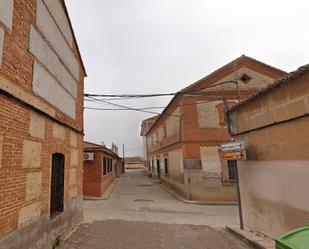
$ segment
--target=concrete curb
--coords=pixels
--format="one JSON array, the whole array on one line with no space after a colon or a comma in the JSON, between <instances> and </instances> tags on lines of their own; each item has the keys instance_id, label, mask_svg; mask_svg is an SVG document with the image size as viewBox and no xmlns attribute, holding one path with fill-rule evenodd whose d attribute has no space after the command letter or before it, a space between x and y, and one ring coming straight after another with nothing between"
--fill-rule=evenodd
<instances>
[{"instance_id":1,"label":"concrete curb","mask_svg":"<svg viewBox=\"0 0 309 249\"><path fill-rule=\"evenodd\" d=\"M103 195L102 197L95 197L85 196L84 195L83 200L89 200L93 201L100 200L108 200L113 192L118 182L116 179L115 179L104 194Z\"/></svg>"},{"instance_id":2,"label":"concrete curb","mask_svg":"<svg viewBox=\"0 0 309 249\"><path fill-rule=\"evenodd\" d=\"M150 180L155 184L159 186L173 197L178 200L188 204L205 205L220 205L233 206L237 206L237 202L219 201L194 201L186 199L181 196L175 191L174 191L167 187L162 183L155 182L157 181L153 179Z\"/></svg>"},{"instance_id":3,"label":"concrete curb","mask_svg":"<svg viewBox=\"0 0 309 249\"><path fill-rule=\"evenodd\" d=\"M246 230L241 230L237 228L228 227L227 225L226 229L229 233L246 243L251 246L258 249L275 249L275 241L272 239L266 236L259 233Z\"/></svg>"}]
</instances>

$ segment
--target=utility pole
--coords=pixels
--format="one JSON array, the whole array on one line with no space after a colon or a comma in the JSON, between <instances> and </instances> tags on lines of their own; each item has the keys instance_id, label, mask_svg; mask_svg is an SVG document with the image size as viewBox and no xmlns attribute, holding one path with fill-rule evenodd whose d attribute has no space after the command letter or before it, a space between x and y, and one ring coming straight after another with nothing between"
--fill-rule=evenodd
<instances>
[{"instance_id":1,"label":"utility pole","mask_svg":"<svg viewBox=\"0 0 309 249\"><path fill-rule=\"evenodd\" d=\"M243 230L244 230L243 214L242 210L242 206L240 190L239 181L238 167L237 160L235 166L236 181L237 199L239 215L240 229ZM223 97L224 107L225 119L228 130L229 135L232 136L231 121L229 114L229 108L227 100L224 98Z\"/></svg>"},{"instance_id":2,"label":"utility pole","mask_svg":"<svg viewBox=\"0 0 309 249\"><path fill-rule=\"evenodd\" d=\"M237 76L237 65L235 64L233 65L234 75L234 81L236 85L236 89L238 102L239 102L241 101L240 97L240 93L239 82Z\"/></svg>"},{"instance_id":3,"label":"utility pole","mask_svg":"<svg viewBox=\"0 0 309 249\"><path fill-rule=\"evenodd\" d=\"M125 172L125 144L123 144L123 172Z\"/></svg>"}]
</instances>

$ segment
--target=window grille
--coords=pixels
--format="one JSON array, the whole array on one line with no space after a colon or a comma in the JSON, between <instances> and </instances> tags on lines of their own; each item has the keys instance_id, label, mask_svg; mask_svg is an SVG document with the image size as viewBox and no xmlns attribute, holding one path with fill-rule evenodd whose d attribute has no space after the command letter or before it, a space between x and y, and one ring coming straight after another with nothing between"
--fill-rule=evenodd
<instances>
[{"instance_id":1,"label":"window grille","mask_svg":"<svg viewBox=\"0 0 309 249\"><path fill-rule=\"evenodd\" d=\"M51 182L51 186L50 207L50 218L52 219L54 218L63 212L64 208L64 181L65 163L65 159L64 155L59 153L56 153L52 155L52 163Z\"/></svg>"}]
</instances>

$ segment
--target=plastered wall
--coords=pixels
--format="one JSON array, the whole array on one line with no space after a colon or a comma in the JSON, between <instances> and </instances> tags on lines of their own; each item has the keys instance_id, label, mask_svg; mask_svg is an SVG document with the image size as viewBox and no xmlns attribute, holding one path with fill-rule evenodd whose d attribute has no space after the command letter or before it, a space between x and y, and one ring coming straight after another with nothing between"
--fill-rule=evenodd
<instances>
[{"instance_id":1,"label":"plastered wall","mask_svg":"<svg viewBox=\"0 0 309 249\"><path fill-rule=\"evenodd\" d=\"M307 192L309 185L308 180L309 170L309 161L288 161L277 160L273 161L251 161L239 163L239 172L244 221L245 226L254 230L259 231L273 238L276 238L291 230L308 224L309 216L309 198Z\"/></svg>"},{"instance_id":2,"label":"plastered wall","mask_svg":"<svg viewBox=\"0 0 309 249\"><path fill-rule=\"evenodd\" d=\"M309 72L304 74L260 96L231 112L232 126L235 139L245 141L247 153L247 160L239 163L239 170L240 186L245 226L263 233L275 238L291 230L307 224L309 217L309 199L306 192L309 187L308 179L309 173L309 155L308 150L309 142L309 117L305 115L308 111L309 81Z\"/></svg>"}]
</instances>

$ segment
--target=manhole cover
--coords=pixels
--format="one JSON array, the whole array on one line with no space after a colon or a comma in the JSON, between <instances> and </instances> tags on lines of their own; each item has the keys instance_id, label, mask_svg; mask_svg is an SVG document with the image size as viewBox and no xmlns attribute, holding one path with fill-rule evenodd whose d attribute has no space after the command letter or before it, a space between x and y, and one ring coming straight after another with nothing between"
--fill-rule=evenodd
<instances>
[{"instance_id":1,"label":"manhole cover","mask_svg":"<svg viewBox=\"0 0 309 249\"><path fill-rule=\"evenodd\" d=\"M151 187L154 185L152 184L140 184L135 186L142 187Z\"/></svg>"},{"instance_id":2,"label":"manhole cover","mask_svg":"<svg viewBox=\"0 0 309 249\"><path fill-rule=\"evenodd\" d=\"M138 202L151 202L154 200L148 199L136 199L133 201Z\"/></svg>"}]
</instances>

